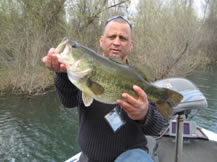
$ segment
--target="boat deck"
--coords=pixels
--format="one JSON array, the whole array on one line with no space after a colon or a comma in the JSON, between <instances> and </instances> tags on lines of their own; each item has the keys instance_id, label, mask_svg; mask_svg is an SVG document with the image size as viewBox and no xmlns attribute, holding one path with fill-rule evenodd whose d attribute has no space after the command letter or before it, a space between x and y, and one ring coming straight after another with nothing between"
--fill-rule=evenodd
<instances>
[{"instance_id":1,"label":"boat deck","mask_svg":"<svg viewBox=\"0 0 217 162\"><path fill-rule=\"evenodd\" d=\"M206 139L200 138L202 139L195 139L185 138L184 140L183 149L182 162L217 162L217 143L215 142L209 141ZM157 141L155 147L156 145L157 149L156 151L152 153L153 155L154 162L174 162L175 160L175 137L167 136L169 137L164 136L164 137L158 140Z\"/></svg>"}]
</instances>

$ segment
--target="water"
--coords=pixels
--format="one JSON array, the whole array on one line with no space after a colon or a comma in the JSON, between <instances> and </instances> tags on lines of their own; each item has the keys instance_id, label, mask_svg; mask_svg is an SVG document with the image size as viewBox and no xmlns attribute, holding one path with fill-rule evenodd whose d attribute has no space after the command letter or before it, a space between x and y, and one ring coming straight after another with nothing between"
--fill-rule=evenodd
<instances>
[{"instance_id":1,"label":"water","mask_svg":"<svg viewBox=\"0 0 217 162\"><path fill-rule=\"evenodd\" d=\"M28 161L35 162L60 162L65 160L80 151L76 142L78 119L78 115L76 109L68 109L64 108L60 105L55 93L56 92L52 92L47 95L31 97L31 98L11 96L6 96L0 97L0 161L19 162L24 162ZM205 72L197 71L191 74L188 78L197 85L207 98L209 104L208 108L199 112L193 119L200 126L208 129L217 133L217 67Z\"/></svg>"},{"instance_id":2,"label":"water","mask_svg":"<svg viewBox=\"0 0 217 162\"><path fill-rule=\"evenodd\" d=\"M53 92L48 95L40 96L29 98L10 96L0 98L0 161L13 161L17 162L38 161L42 162L63 161L79 151L79 148L76 143L76 136L78 121L77 113L76 109L66 109L61 107L55 93Z\"/></svg>"},{"instance_id":3,"label":"water","mask_svg":"<svg viewBox=\"0 0 217 162\"><path fill-rule=\"evenodd\" d=\"M208 108L200 111L194 116L192 120L196 121L197 124L202 127L210 130L217 133L217 66L213 66L207 71L196 71L189 75L188 78L189 79L194 82L201 91L205 96L207 99L208 104Z\"/></svg>"}]
</instances>

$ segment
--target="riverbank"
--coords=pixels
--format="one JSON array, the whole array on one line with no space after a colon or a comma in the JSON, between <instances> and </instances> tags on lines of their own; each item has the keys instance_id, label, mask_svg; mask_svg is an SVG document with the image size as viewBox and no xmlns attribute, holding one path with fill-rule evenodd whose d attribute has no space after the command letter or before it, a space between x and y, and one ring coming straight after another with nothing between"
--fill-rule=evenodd
<instances>
[{"instance_id":1,"label":"riverbank","mask_svg":"<svg viewBox=\"0 0 217 162\"><path fill-rule=\"evenodd\" d=\"M40 67L33 69L25 69L21 70L13 69L1 70L0 73L0 95L12 94L15 95L38 95L46 93L46 91L50 90L50 89L54 88L53 80L54 76L54 72L52 72L46 68Z\"/></svg>"},{"instance_id":2,"label":"riverbank","mask_svg":"<svg viewBox=\"0 0 217 162\"><path fill-rule=\"evenodd\" d=\"M20 69L15 69L15 70L12 68L4 70L0 69L0 95L12 94L13 95L22 95L33 96L37 95L46 94L46 92L54 88L54 77L55 73L43 66L40 66L35 68L29 69L26 68L22 70ZM178 77L183 76L181 77L186 76L185 71L182 72L184 73L176 72L180 75L177 75ZM190 69L192 70L188 72L191 72L195 69ZM206 69L208 69L209 65ZM205 67L201 68L204 69L204 68Z\"/></svg>"}]
</instances>

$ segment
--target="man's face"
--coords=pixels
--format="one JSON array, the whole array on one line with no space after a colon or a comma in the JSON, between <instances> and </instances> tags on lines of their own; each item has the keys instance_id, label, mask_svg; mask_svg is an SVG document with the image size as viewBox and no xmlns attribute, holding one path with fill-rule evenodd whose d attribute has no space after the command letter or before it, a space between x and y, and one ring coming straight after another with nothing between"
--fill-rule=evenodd
<instances>
[{"instance_id":1,"label":"man's face","mask_svg":"<svg viewBox=\"0 0 217 162\"><path fill-rule=\"evenodd\" d=\"M133 46L133 44L131 38L131 33L129 25L127 23L123 23L112 21L110 22L109 22L105 28L104 33L100 38L100 47L101 47L103 51L103 55L107 57L112 56L119 56L123 60L125 59L128 52L130 52Z\"/></svg>"}]
</instances>

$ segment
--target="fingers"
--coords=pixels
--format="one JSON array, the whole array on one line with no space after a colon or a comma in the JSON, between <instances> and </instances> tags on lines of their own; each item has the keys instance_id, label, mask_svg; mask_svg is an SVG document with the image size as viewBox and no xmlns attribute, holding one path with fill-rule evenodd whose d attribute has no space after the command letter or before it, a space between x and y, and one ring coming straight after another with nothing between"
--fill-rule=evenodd
<instances>
[{"instance_id":1,"label":"fingers","mask_svg":"<svg viewBox=\"0 0 217 162\"><path fill-rule=\"evenodd\" d=\"M46 56L42 58L42 62L44 63L46 67L53 71L58 72L66 72L66 66L63 64L59 63L58 59L56 55L55 48L51 48L48 52L47 56Z\"/></svg>"},{"instance_id":2,"label":"fingers","mask_svg":"<svg viewBox=\"0 0 217 162\"><path fill-rule=\"evenodd\" d=\"M60 71L60 62L59 64L57 56L52 54L47 54L50 55L51 61L52 62L49 62L51 66L50 68L55 71L58 72Z\"/></svg>"},{"instance_id":3,"label":"fingers","mask_svg":"<svg viewBox=\"0 0 217 162\"><path fill-rule=\"evenodd\" d=\"M58 72L66 72L66 66L64 64L60 64L60 71Z\"/></svg>"},{"instance_id":4,"label":"fingers","mask_svg":"<svg viewBox=\"0 0 217 162\"><path fill-rule=\"evenodd\" d=\"M138 107L135 107L135 105L132 105L127 102L126 102L122 100L117 100L117 103L121 105L119 106L129 115L127 116L133 120L139 120L143 121L145 118L147 114L148 110L147 102L146 104L138 105Z\"/></svg>"},{"instance_id":5,"label":"fingers","mask_svg":"<svg viewBox=\"0 0 217 162\"><path fill-rule=\"evenodd\" d=\"M136 85L134 85L133 88L135 92L136 92L138 96L138 100L145 101L147 100L147 96L145 92L142 90L144 89L142 89Z\"/></svg>"},{"instance_id":6,"label":"fingers","mask_svg":"<svg viewBox=\"0 0 217 162\"><path fill-rule=\"evenodd\" d=\"M48 52L48 54L55 54L56 52L55 53L55 48L50 48Z\"/></svg>"},{"instance_id":7,"label":"fingers","mask_svg":"<svg viewBox=\"0 0 217 162\"><path fill-rule=\"evenodd\" d=\"M55 70L53 69L52 68L52 55L56 54L55 53L55 49L53 48L51 48L48 52L47 56L46 56L42 58L42 61L45 65L47 67L51 70Z\"/></svg>"},{"instance_id":8,"label":"fingers","mask_svg":"<svg viewBox=\"0 0 217 162\"><path fill-rule=\"evenodd\" d=\"M118 103L121 107L122 108L128 113L135 111L137 109L133 106L131 106L133 105L129 103L129 102L121 100L117 100L116 103L117 101L117 105Z\"/></svg>"},{"instance_id":9,"label":"fingers","mask_svg":"<svg viewBox=\"0 0 217 162\"><path fill-rule=\"evenodd\" d=\"M148 104L149 104L146 93L139 87L135 85L134 84L133 88L136 93L137 93L138 97L139 98L135 98L127 93L123 93L122 96L125 99L123 100L116 100L117 104L120 104L121 108L124 109L125 113L126 111L128 115L131 119L136 120L143 120L145 117L147 113L148 109Z\"/></svg>"},{"instance_id":10,"label":"fingers","mask_svg":"<svg viewBox=\"0 0 217 162\"><path fill-rule=\"evenodd\" d=\"M123 93L122 96L127 102L128 103L131 105L135 106L133 107L138 107L139 103L138 105L138 100L135 98L126 93Z\"/></svg>"},{"instance_id":11,"label":"fingers","mask_svg":"<svg viewBox=\"0 0 217 162\"><path fill-rule=\"evenodd\" d=\"M145 92L139 87L135 85L134 84L133 89L136 93L138 96L138 98L135 98L130 95L127 93L123 93L122 96L127 102L135 107L138 107L143 104L147 102L148 102L147 96Z\"/></svg>"}]
</instances>

